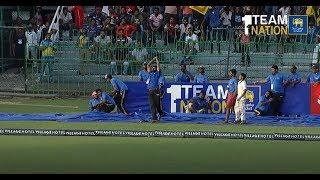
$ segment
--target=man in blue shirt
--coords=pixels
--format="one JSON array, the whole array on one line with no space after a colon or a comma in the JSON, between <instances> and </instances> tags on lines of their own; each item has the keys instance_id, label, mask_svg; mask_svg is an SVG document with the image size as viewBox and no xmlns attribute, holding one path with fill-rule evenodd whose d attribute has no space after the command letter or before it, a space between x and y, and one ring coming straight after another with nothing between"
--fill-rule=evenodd
<instances>
[{"instance_id":1,"label":"man in blue shirt","mask_svg":"<svg viewBox=\"0 0 320 180\"><path fill-rule=\"evenodd\" d=\"M226 114L225 118L224 123L228 123L229 117L232 108L233 110L236 102L237 94L236 89L237 91L237 84L238 84L236 76L237 72L236 69L232 69L230 70L229 70L228 74L230 78L230 79L227 86L228 92L226 102Z\"/></svg>"},{"instance_id":2,"label":"man in blue shirt","mask_svg":"<svg viewBox=\"0 0 320 180\"><path fill-rule=\"evenodd\" d=\"M163 116L163 112L161 106L161 94L159 86L159 80L161 76L161 74L160 65L157 57L155 57L148 63L147 68L147 69L149 73L149 77L146 83L147 85L149 101L152 118L152 123L156 123L160 121L160 117ZM156 61L156 65L151 66L154 61ZM159 114L159 118L158 119L157 114Z\"/></svg>"},{"instance_id":3,"label":"man in blue shirt","mask_svg":"<svg viewBox=\"0 0 320 180\"><path fill-rule=\"evenodd\" d=\"M271 85L271 90L274 95L273 101L270 103L271 107L270 106L272 115L281 115L281 114L280 110L284 94L284 86L286 79L284 75L278 72L278 67L277 65L273 65L271 68L272 74L268 76L265 80L256 82L255 84L260 83L270 83Z\"/></svg>"},{"instance_id":4,"label":"man in blue shirt","mask_svg":"<svg viewBox=\"0 0 320 180\"><path fill-rule=\"evenodd\" d=\"M320 82L320 78L319 67L317 65L313 65L311 69L312 69L313 73L310 74L307 78L306 83L318 83Z\"/></svg>"},{"instance_id":5,"label":"man in blue shirt","mask_svg":"<svg viewBox=\"0 0 320 180\"><path fill-rule=\"evenodd\" d=\"M288 75L286 82L284 83L288 86L292 86L292 87L301 82L301 78L300 74L297 73L296 70L297 72L297 67L294 65L292 65L290 69L290 73L291 72L289 76Z\"/></svg>"},{"instance_id":6,"label":"man in blue shirt","mask_svg":"<svg viewBox=\"0 0 320 180\"><path fill-rule=\"evenodd\" d=\"M116 104L112 97L109 96L106 92L102 92L101 89L97 89L92 93L92 97L93 97L89 102L90 111L99 112L104 112L108 113L112 112L115 108Z\"/></svg>"},{"instance_id":7,"label":"man in blue shirt","mask_svg":"<svg viewBox=\"0 0 320 180\"><path fill-rule=\"evenodd\" d=\"M124 105L125 97L128 91L128 88L125 83L120 80L120 79L114 77L113 78L111 74L107 74L105 77L106 80L112 84L113 88L112 93L114 97L115 101L117 105L117 109L121 111L123 113L127 115L129 115L124 107Z\"/></svg>"},{"instance_id":8,"label":"man in blue shirt","mask_svg":"<svg viewBox=\"0 0 320 180\"><path fill-rule=\"evenodd\" d=\"M116 106L116 102L114 100L110 95L105 92L104 92L100 89L96 89L98 90L94 90L98 93L101 98L101 103L104 104L105 104L106 108L105 107L105 112L109 113L113 111L114 110Z\"/></svg>"},{"instance_id":9,"label":"man in blue shirt","mask_svg":"<svg viewBox=\"0 0 320 180\"><path fill-rule=\"evenodd\" d=\"M175 77L175 82L180 83L188 82L188 83L192 81L193 79L193 78L192 74L188 71L186 70L186 66L185 64L181 64L180 66L181 70L182 71L178 73Z\"/></svg>"},{"instance_id":10,"label":"man in blue shirt","mask_svg":"<svg viewBox=\"0 0 320 180\"><path fill-rule=\"evenodd\" d=\"M263 116L268 115L268 114L270 110L270 103L271 103L273 99L273 95L272 90L271 92L270 90L266 92L265 95L264 95L259 98L259 102L257 106L254 111L257 116Z\"/></svg>"},{"instance_id":11,"label":"man in blue shirt","mask_svg":"<svg viewBox=\"0 0 320 180\"><path fill-rule=\"evenodd\" d=\"M140 73L138 75L140 81L145 82L146 82L149 77L149 72L147 70L147 64L148 63L144 62L142 67L144 68L138 72Z\"/></svg>"},{"instance_id":12,"label":"man in blue shirt","mask_svg":"<svg viewBox=\"0 0 320 180\"><path fill-rule=\"evenodd\" d=\"M204 66L200 66L199 69L199 74L198 74L194 77L194 81L193 81L194 83L207 84L208 82L208 78L206 74L205 75L205 70Z\"/></svg>"},{"instance_id":13,"label":"man in blue shirt","mask_svg":"<svg viewBox=\"0 0 320 180\"><path fill-rule=\"evenodd\" d=\"M212 43L210 43L211 45L211 53L213 53L213 43L214 41L217 42L218 50L219 54L220 52L220 42L222 34L222 30L220 29L216 29L221 27L221 21L220 17L222 12L223 7L221 6L214 6L216 7L212 7L212 9L207 12L202 22L201 26L203 27L205 22L209 22L208 25L209 26L208 28L210 31L210 35L209 37Z\"/></svg>"},{"instance_id":14,"label":"man in blue shirt","mask_svg":"<svg viewBox=\"0 0 320 180\"><path fill-rule=\"evenodd\" d=\"M210 102L209 98L206 98L206 91L204 90L202 90L199 95L198 97L194 97L188 101L188 103L186 107L186 113L211 113L210 106Z\"/></svg>"}]
</instances>

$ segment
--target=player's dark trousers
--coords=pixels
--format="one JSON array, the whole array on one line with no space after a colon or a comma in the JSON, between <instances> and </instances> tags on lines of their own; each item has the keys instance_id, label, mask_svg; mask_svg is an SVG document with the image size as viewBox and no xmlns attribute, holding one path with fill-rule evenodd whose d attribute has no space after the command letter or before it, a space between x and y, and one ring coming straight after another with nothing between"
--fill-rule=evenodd
<instances>
[{"instance_id":1,"label":"player's dark trousers","mask_svg":"<svg viewBox=\"0 0 320 180\"><path fill-rule=\"evenodd\" d=\"M125 114L127 114L127 112L125 108L124 107L125 97L127 93L127 91L124 91L120 92L116 92L116 95L114 99L116 103L117 107L117 111L119 111Z\"/></svg>"},{"instance_id":2,"label":"player's dark trousers","mask_svg":"<svg viewBox=\"0 0 320 180\"><path fill-rule=\"evenodd\" d=\"M284 94L282 93L274 93L274 99L271 101L270 106L272 115L276 116L277 115L281 115L281 107L283 100Z\"/></svg>"},{"instance_id":3,"label":"player's dark trousers","mask_svg":"<svg viewBox=\"0 0 320 180\"><path fill-rule=\"evenodd\" d=\"M160 93L161 92L157 89L153 90L148 90L148 94L150 107L151 110L152 120L157 120L157 113L159 113L159 115L163 114L161 106Z\"/></svg>"}]
</instances>

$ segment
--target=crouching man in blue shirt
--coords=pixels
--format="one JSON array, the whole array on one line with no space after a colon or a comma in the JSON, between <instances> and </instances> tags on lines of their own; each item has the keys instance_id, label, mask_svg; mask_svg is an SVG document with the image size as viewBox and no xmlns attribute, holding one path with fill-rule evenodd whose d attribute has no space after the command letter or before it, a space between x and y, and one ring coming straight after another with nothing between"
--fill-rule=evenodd
<instances>
[{"instance_id":1,"label":"crouching man in blue shirt","mask_svg":"<svg viewBox=\"0 0 320 180\"><path fill-rule=\"evenodd\" d=\"M271 103L273 99L273 95L272 90L271 92L270 90L266 92L265 95L264 95L260 97L259 102L257 106L254 111L257 116L264 116L269 114L270 108L270 103Z\"/></svg>"},{"instance_id":2,"label":"crouching man in blue shirt","mask_svg":"<svg viewBox=\"0 0 320 180\"><path fill-rule=\"evenodd\" d=\"M278 67L277 65L273 65L271 68L272 74L268 76L265 80L256 82L255 84L260 83L265 83L270 82L271 84L271 88L270 88L274 96L273 100L270 102L270 106L272 115L276 116L277 115L281 115L281 111L280 110L282 103L284 95L284 87L286 80L285 76L282 74L278 72Z\"/></svg>"},{"instance_id":3,"label":"crouching man in blue shirt","mask_svg":"<svg viewBox=\"0 0 320 180\"><path fill-rule=\"evenodd\" d=\"M96 89L92 94L92 98L93 99L89 100L89 105L90 111L97 112L104 112L109 113L113 111L115 109L116 105L116 104L112 97L109 96L106 92L102 92L101 89Z\"/></svg>"},{"instance_id":4,"label":"crouching man in blue shirt","mask_svg":"<svg viewBox=\"0 0 320 180\"><path fill-rule=\"evenodd\" d=\"M207 98L206 97L206 92L203 90L202 90L199 95L198 97L193 97L190 101L189 99L188 103L186 107L185 105L186 113L211 113L211 109L210 107L211 103L209 99Z\"/></svg>"}]
</instances>

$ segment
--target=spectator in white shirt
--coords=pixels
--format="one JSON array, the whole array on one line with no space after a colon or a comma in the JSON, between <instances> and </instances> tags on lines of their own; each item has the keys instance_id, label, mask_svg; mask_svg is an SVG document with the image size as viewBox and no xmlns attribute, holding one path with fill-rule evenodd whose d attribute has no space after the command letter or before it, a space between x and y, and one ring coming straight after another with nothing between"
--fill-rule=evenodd
<instances>
[{"instance_id":1,"label":"spectator in white shirt","mask_svg":"<svg viewBox=\"0 0 320 180\"><path fill-rule=\"evenodd\" d=\"M71 24L73 19L71 13L69 12L67 7L63 7L63 11L60 15L59 21L60 27L60 37L64 37L62 38L65 39L70 40L70 34Z\"/></svg>"},{"instance_id":2,"label":"spectator in white shirt","mask_svg":"<svg viewBox=\"0 0 320 180\"><path fill-rule=\"evenodd\" d=\"M179 27L180 31L180 37L181 39L185 39L186 34L186 30L191 27L193 26L189 23L188 24L188 20L187 18L183 18L182 21L182 25L181 23Z\"/></svg>"},{"instance_id":3,"label":"spectator in white shirt","mask_svg":"<svg viewBox=\"0 0 320 180\"><path fill-rule=\"evenodd\" d=\"M193 55L197 52L199 51L198 38L198 36L197 35L193 33L193 31L192 27L189 27L187 30L187 34L185 38L185 44L186 42L185 50L187 54L191 54Z\"/></svg>"},{"instance_id":4,"label":"spectator in white shirt","mask_svg":"<svg viewBox=\"0 0 320 180\"><path fill-rule=\"evenodd\" d=\"M141 41L138 40L136 44L136 48L131 52L131 54L135 59L137 61L141 63L144 62L148 54L147 50L145 49L147 48L142 47L142 45Z\"/></svg>"},{"instance_id":5,"label":"spectator in white shirt","mask_svg":"<svg viewBox=\"0 0 320 180\"><path fill-rule=\"evenodd\" d=\"M226 7L223 9L223 13L222 11L220 19L222 22L222 28L224 28L222 32L223 32L222 36L224 41L225 39L226 41L227 37L228 29L226 29L231 27L231 23L232 13L229 8L230 7Z\"/></svg>"},{"instance_id":6,"label":"spectator in white shirt","mask_svg":"<svg viewBox=\"0 0 320 180\"><path fill-rule=\"evenodd\" d=\"M36 55L36 50L38 43L38 37L36 33L31 25L30 26L29 24L28 29L25 33L26 41L26 47L28 52L27 56L28 54L28 59L35 59L37 54Z\"/></svg>"},{"instance_id":7,"label":"spectator in white shirt","mask_svg":"<svg viewBox=\"0 0 320 180\"><path fill-rule=\"evenodd\" d=\"M286 15L290 15L291 9L291 7L289 6L282 6L279 10L280 15L282 16Z\"/></svg>"}]
</instances>

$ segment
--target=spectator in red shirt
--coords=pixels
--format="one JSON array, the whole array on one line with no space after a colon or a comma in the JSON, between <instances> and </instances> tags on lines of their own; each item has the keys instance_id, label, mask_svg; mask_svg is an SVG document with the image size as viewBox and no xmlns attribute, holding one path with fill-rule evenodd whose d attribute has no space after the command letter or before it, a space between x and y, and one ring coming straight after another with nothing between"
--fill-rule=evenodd
<instances>
[{"instance_id":1,"label":"spectator in red shirt","mask_svg":"<svg viewBox=\"0 0 320 180\"><path fill-rule=\"evenodd\" d=\"M175 18L171 17L168 23L166 24L164 28L165 36L165 44L166 46L168 42L169 44L174 43L175 39L177 39L177 38L179 34L179 25L176 23Z\"/></svg>"},{"instance_id":2,"label":"spectator in red shirt","mask_svg":"<svg viewBox=\"0 0 320 180\"><path fill-rule=\"evenodd\" d=\"M113 25L117 24L118 20L119 20L119 16L118 15L115 11L113 7L110 6L109 9L109 15L111 18L111 24L115 24Z\"/></svg>"},{"instance_id":3,"label":"spectator in red shirt","mask_svg":"<svg viewBox=\"0 0 320 180\"><path fill-rule=\"evenodd\" d=\"M125 6L127 14L129 14L133 15L137 9L137 7L135 6Z\"/></svg>"},{"instance_id":4,"label":"spectator in red shirt","mask_svg":"<svg viewBox=\"0 0 320 180\"><path fill-rule=\"evenodd\" d=\"M133 33L137 30L137 26L136 28L135 24L133 24L129 22L130 23L126 23L125 25L124 32L125 37L132 37Z\"/></svg>"},{"instance_id":5,"label":"spectator in red shirt","mask_svg":"<svg viewBox=\"0 0 320 180\"><path fill-rule=\"evenodd\" d=\"M122 31L123 34L124 32L125 27L126 23L126 21L123 17L120 21L119 25L116 27L116 35L119 36L120 35L120 31Z\"/></svg>"}]
</instances>

